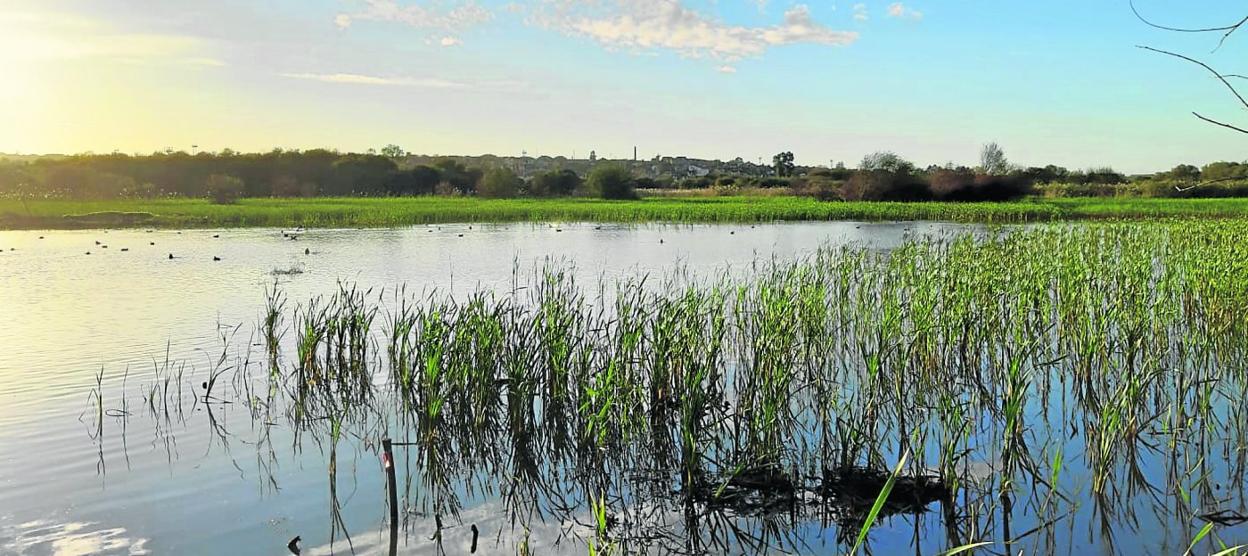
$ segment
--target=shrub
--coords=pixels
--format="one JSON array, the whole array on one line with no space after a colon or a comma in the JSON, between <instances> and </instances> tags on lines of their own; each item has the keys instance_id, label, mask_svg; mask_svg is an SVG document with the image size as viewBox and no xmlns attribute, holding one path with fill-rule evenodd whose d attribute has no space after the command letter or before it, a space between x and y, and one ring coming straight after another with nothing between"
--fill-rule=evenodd
<instances>
[{"instance_id":1,"label":"shrub","mask_svg":"<svg viewBox=\"0 0 1248 556\"><path fill-rule=\"evenodd\" d=\"M823 201L829 201L841 199L843 194L842 190L844 183L822 174L814 174L804 178L796 178L791 181L793 192L799 195L811 197Z\"/></svg>"},{"instance_id":2,"label":"shrub","mask_svg":"<svg viewBox=\"0 0 1248 556\"><path fill-rule=\"evenodd\" d=\"M912 175L908 173L901 173L884 170L865 170L855 173L841 189L841 198L848 201L864 200L871 201L916 201L930 198L930 194L926 186Z\"/></svg>"},{"instance_id":3,"label":"shrub","mask_svg":"<svg viewBox=\"0 0 1248 556\"><path fill-rule=\"evenodd\" d=\"M215 174L208 177L205 183L205 189L212 202L216 204L233 204L242 195L245 185L243 181L235 176L218 174Z\"/></svg>"},{"instance_id":4,"label":"shrub","mask_svg":"<svg viewBox=\"0 0 1248 556\"><path fill-rule=\"evenodd\" d=\"M634 179L630 172L622 166L611 164L605 164L597 167L590 173L586 181L586 188L590 195L606 199L636 199Z\"/></svg>"},{"instance_id":5,"label":"shrub","mask_svg":"<svg viewBox=\"0 0 1248 556\"><path fill-rule=\"evenodd\" d=\"M484 175L477 188L477 194L484 198L511 198L517 195L523 182L515 173L508 169L499 167L492 169Z\"/></svg>"},{"instance_id":6,"label":"shrub","mask_svg":"<svg viewBox=\"0 0 1248 556\"><path fill-rule=\"evenodd\" d=\"M574 171L566 169L560 169L550 171L534 176L528 184L528 190L531 195L542 197L553 196L565 196L573 194L581 185L581 179Z\"/></svg>"}]
</instances>

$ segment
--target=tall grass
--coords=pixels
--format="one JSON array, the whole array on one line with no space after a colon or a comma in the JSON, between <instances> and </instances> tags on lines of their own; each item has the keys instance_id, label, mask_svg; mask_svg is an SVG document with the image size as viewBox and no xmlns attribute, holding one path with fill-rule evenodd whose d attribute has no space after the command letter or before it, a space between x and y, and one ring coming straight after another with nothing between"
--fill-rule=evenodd
<instances>
[{"instance_id":1,"label":"tall grass","mask_svg":"<svg viewBox=\"0 0 1248 556\"><path fill-rule=\"evenodd\" d=\"M467 502L497 495L521 524L546 514L594 516L583 538L595 550L637 551L649 548L736 552L801 546L798 524L807 519L833 522L845 550L869 543L891 517L942 504L946 549L1041 541L1060 519L1079 510L1078 499L1090 499L1105 524L1157 519L1191 523L1222 500L1210 485L1229 484L1244 458L1243 395L1248 389L1248 222L1058 225L911 241L888 253L853 247L823 249L798 261L760 261L746 272L697 277L679 273L622 280L613 287L587 291L563 268L547 266L509 292L483 292L462 298L400 290L385 295L344 285L337 295L291 308L274 292L261 324L294 427L337 442L345 430L410 439L406 505L454 521ZM1206 541L1207 533L1175 540L1175 552ZM673 530L663 504L680 516L678 538L654 533ZM289 323L295 333L281 342L281 323ZM1018 519L1035 525L1020 533Z\"/></svg>"},{"instance_id":2,"label":"tall grass","mask_svg":"<svg viewBox=\"0 0 1248 556\"><path fill-rule=\"evenodd\" d=\"M85 201L55 200L20 201L0 199L0 228L165 227L388 227L457 222L590 221L617 222L745 222L855 220L932 220L997 223L1050 221L1069 219L1126 219L1243 217L1248 214L1248 199L1036 199L1005 203L969 203L823 202L804 197L647 198L633 201L610 201L594 199L486 199L455 197L381 198L245 199L227 206L194 199ZM93 219L71 219L65 215L94 215ZM130 213L123 217L108 213Z\"/></svg>"}]
</instances>

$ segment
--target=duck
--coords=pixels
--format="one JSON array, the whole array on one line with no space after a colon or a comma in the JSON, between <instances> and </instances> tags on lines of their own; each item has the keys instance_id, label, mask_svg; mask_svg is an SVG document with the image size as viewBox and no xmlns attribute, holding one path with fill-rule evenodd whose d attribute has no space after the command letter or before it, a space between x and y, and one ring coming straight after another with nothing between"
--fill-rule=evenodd
<instances>
[{"instance_id":1,"label":"duck","mask_svg":"<svg viewBox=\"0 0 1248 556\"><path fill-rule=\"evenodd\" d=\"M218 256L213 256L213 261L221 261L221 258Z\"/></svg>"},{"instance_id":2,"label":"duck","mask_svg":"<svg viewBox=\"0 0 1248 556\"><path fill-rule=\"evenodd\" d=\"M310 248L305 248L305 250L304 254L306 255L310 255Z\"/></svg>"},{"instance_id":3,"label":"duck","mask_svg":"<svg viewBox=\"0 0 1248 556\"><path fill-rule=\"evenodd\" d=\"M169 261L174 259L174 256L171 252L168 256Z\"/></svg>"}]
</instances>

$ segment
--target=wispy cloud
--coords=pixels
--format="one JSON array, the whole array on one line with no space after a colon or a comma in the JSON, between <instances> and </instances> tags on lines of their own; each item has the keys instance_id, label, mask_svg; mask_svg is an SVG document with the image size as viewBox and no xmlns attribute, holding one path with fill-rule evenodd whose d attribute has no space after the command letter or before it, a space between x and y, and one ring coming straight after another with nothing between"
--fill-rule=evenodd
<instances>
[{"instance_id":1,"label":"wispy cloud","mask_svg":"<svg viewBox=\"0 0 1248 556\"><path fill-rule=\"evenodd\" d=\"M889 17L897 18L912 19L917 20L923 18L923 13L914 9L907 7L901 2L896 2L889 5L888 10Z\"/></svg>"},{"instance_id":2,"label":"wispy cloud","mask_svg":"<svg viewBox=\"0 0 1248 556\"><path fill-rule=\"evenodd\" d=\"M611 2L578 2L574 0L547 0L529 22L570 35L591 39L608 48L639 51L668 50L690 58L708 57L728 61L763 55L771 47L802 43L835 46L851 44L859 38L856 32L834 30L814 20L808 7L800 4L785 11L782 23L769 26L753 26L731 25L686 7L678 0L615 0Z\"/></svg>"},{"instance_id":3,"label":"wispy cloud","mask_svg":"<svg viewBox=\"0 0 1248 556\"><path fill-rule=\"evenodd\" d=\"M857 3L852 7L853 15L853 19L857 21L866 21L869 19L868 8L865 3Z\"/></svg>"},{"instance_id":4,"label":"wispy cloud","mask_svg":"<svg viewBox=\"0 0 1248 556\"><path fill-rule=\"evenodd\" d=\"M402 23L419 29L434 29L454 32L485 23L494 18L491 11L479 5L474 0L454 1L434 0L411 5L402 5L393 0L363 0L363 10L340 13L335 18L335 24L342 28L350 27L355 21L381 21Z\"/></svg>"},{"instance_id":5,"label":"wispy cloud","mask_svg":"<svg viewBox=\"0 0 1248 556\"><path fill-rule=\"evenodd\" d=\"M439 89L456 89L469 88L470 84L441 79L431 78L387 77L348 73L282 73L281 76L287 78L344 84L413 87Z\"/></svg>"},{"instance_id":6,"label":"wispy cloud","mask_svg":"<svg viewBox=\"0 0 1248 556\"><path fill-rule=\"evenodd\" d=\"M717 68L717 72L728 74L733 74L737 72L736 66L728 65L722 65Z\"/></svg>"}]
</instances>

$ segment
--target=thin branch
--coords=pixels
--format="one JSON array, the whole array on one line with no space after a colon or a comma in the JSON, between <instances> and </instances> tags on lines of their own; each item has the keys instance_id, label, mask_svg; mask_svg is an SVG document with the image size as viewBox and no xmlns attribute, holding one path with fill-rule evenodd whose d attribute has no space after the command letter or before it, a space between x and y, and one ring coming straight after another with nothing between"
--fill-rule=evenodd
<instances>
[{"instance_id":1,"label":"thin branch","mask_svg":"<svg viewBox=\"0 0 1248 556\"><path fill-rule=\"evenodd\" d=\"M1219 41L1218 45L1214 50L1218 50L1232 34L1248 23L1248 16L1231 25L1218 27L1200 28L1179 28L1160 25L1149 20L1142 15L1137 8L1134 0L1130 0L1129 4L1136 17L1145 24L1155 28L1173 32L1196 33L1225 32Z\"/></svg>"},{"instance_id":2,"label":"thin branch","mask_svg":"<svg viewBox=\"0 0 1248 556\"><path fill-rule=\"evenodd\" d=\"M1242 133L1248 134L1248 129L1244 129L1236 126L1211 119L1204 116L1198 113L1194 112L1193 113L1196 117L1207 122Z\"/></svg>"},{"instance_id":3,"label":"thin branch","mask_svg":"<svg viewBox=\"0 0 1248 556\"><path fill-rule=\"evenodd\" d=\"M1137 45L1138 48L1179 58L1198 65L1204 68L1211 73L1223 83L1235 96L1244 107L1248 109L1248 102L1228 80L1222 74L1203 62L1187 56L1168 51L1162 50L1147 46Z\"/></svg>"},{"instance_id":4,"label":"thin branch","mask_svg":"<svg viewBox=\"0 0 1248 556\"><path fill-rule=\"evenodd\" d=\"M1227 178L1224 178L1199 182L1193 185L1186 187L1175 186L1175 190L1179 192L1184 192L1189 191L1198 187L1219 183L1233 181L1239 181L1243 179L1239 177L1231 177Z\"/></svg>"}]
</instances>

